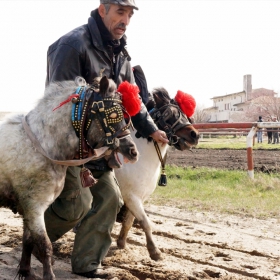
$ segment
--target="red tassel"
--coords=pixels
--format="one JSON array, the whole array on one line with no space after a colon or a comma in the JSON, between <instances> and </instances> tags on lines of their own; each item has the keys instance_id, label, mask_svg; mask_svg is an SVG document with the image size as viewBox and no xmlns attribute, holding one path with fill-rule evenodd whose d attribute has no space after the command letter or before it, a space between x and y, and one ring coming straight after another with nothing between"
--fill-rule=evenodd
<instances>
[{"instance_id":1,"label":"red tassel","mask_svg":"<svg viewBox=\"0 0 280 280\"><path fill-rule=\"evenodd\" d=\"M73 94L69 96L68 99L67 99L59 104L60 105L53 109L53 111L54 111L59 108L65 104L69 102L74 98L79 97L79 94Z\"/></svg>"},{"instance_id":2,"label":"red tassel","mask_svg":"<svg viewBox=\"0 0 280 280\"><path fill-rule=\"evenodd\" d=\"M139 95L139 89L137 85L130 84L129 82L125 81L120 84L118 88L118 93L119 91L122 95L123 106L125 107L129 115L132 116L136 115L140 110L141 108L141 101Z\"/></svg>"},{"instance_id":3,"label":"red tassel","mask_svg":"<svg viewBox=\"0 0 280 280\"><path fill-rule=\"evenodd\" d=\"M194 114L196 106L196 102L193 96L189 94L183 92L179 90L178 89L176 96L175 95L175 100L178 104L180 108L186 116L190 117L189 118Z\"/></svg>"}]
</instances>

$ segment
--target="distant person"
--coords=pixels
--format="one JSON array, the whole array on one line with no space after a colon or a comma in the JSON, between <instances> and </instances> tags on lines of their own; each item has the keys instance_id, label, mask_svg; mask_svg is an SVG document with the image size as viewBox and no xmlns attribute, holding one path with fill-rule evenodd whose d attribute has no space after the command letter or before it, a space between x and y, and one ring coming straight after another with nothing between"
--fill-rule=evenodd
<instances>
[{"instance_id":1,"label":"distant person","mask_svg":"<svg viewBox=\"0 0 280 280\"><path fill-rule=\"evenodd\" d=\"M279 129L280 128L276 127L274 128L273 129L273 143L271 144L279 144ZM273 122L277 122L278 124L278 121L276 117L273 117L272 120Z\"/></svg>"},{"instance_id":2,"label":"distant person","mask_svg":"<svg viewBox=\"0 0 280 280\"><path fill-rule=\"evenodd\" d=\"M262 128L259 128L258 132L257 130L257 137L258 143L262 143L262 132L263 134ZM263 122L262 117L263 116L259 116L258 122Z\"/></svg>"},{"instance_id":3,"label":"distant person","mask_svg":"<svg viewBox=\"0 0 280 280\"><path fill-rule=\"evenodd\" d=\"M268 144L271 144L272 142L272 136L273 132L271 131L274 130L270 127L268 128L267 129L267 134L268 140ZM269 117L268 122L271 122L273 120L270 118Z\"/></svg>"}]
</instances>

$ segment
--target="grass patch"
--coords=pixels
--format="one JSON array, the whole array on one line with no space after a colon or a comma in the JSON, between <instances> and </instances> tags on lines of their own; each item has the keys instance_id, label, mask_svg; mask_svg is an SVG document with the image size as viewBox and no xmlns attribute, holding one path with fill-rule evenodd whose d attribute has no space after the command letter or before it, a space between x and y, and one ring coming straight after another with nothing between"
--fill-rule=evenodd
<instances>
[{"instance_id":1,"label":"grass patch","mask_svg":"<svg viewBox=\"0 0 280 280\"><path fill-rule=\"evenodd\" d=\"M246 149L247 147L247 136L236 137L228 135L229 136L223 136L208 138L204 137L200 138L199 143L196 148L199 149ZM280 150L280 145L274 144L268 144L267 137L263 137L263 143L257 143L257 141L255 138L255 144L252 149Z\"/></svg>"},{"instance_id":2,"label":"grass patch","mask_svg":"<svg viewBox=\"0 0 280 280\"><path fill-rule=\"evenodd\" d=\"M273 174L271 175L260 173L255 174L255 179L250 179L245 171L231 171L209 168L185 168L173 166L167 166L166 171L168 178L168 185L165 187L157 187L150 199L151 204L175 206L190 211L194 210L203 211L214 211L222 213L235 214L240 214L257 218L280 217L280 174Z\"/></svg>"}]
</instances>

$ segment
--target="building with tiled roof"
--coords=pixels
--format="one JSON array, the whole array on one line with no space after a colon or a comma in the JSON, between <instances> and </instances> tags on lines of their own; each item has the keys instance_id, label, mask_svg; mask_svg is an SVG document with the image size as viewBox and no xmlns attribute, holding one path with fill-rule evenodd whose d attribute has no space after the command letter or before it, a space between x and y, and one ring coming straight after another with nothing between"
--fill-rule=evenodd
<instances>
[{"instance_id":1,"label":"building with tiled roof","mask_svg":"<svg viewBox=\"0 0 280 280\"><path fill-rule=\"evenodd\" d=\"M249 106L252 100L257 98L261 96L267 96L276 97L277 93L272 90L266 89L264 88L252 89L252 75L244 75L243 80L243 91L232 93L211 98L213 101L213 106L208 108L204 109L208 116L208 122L216 123L227 122L233 122L233 116L238 114L238 112L242 112L245 108Z\"/></svg>"}]
</instances>

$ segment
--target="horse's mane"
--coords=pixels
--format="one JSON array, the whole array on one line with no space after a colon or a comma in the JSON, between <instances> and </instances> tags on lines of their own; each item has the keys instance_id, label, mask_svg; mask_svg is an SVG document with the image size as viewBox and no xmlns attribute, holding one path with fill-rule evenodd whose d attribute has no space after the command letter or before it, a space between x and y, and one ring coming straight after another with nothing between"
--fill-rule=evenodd
<instances>
[{"instance_id":1,"label":"horse's mane","mask_svg":"<svg viewBox=\"0 0 280 280\"><path fill-rule=\"evenodd\" d=\"M52 97L58 95L60 95L66 90L69 95L69 89L70 87L77 88L77 86L75 82L71 80L67 81L59 81L50 83L45 89L44 96L47 97Z\"/></svg>"},{"instance_id":2,"label":"horse's mane","mask_svg":"<svg viewBox=\"0 0 280 280\"><path fill-rule=\"evenodd\" d=\"M158 87L160 88L155 88L152 93L153 93L153 95L155 94L159 96L161 100L168 103L171 99L166 89L162 87Z\"/></svg>"},{"instance_id":3,"label":"horse's mane","mask_svg":"<svg viewBox=\"0 0 280 280\"><path fill-rule=\"evenodd\" d=\"M66 93L70 94L69 93L69 87L73 87L73 90L76 86L77 87L74 81L64 81L60 82L54 82L47 86L45 89L44 95L37 101L37 104L44 101L42 100L45 98L51 98L51 99L55 96L60 96L62 91L67 90ZM5 116L3 120L3 123L19 124L24 116L29 112L21 112L19 113L10 113Z\"/></svg>"}]
</instances>

